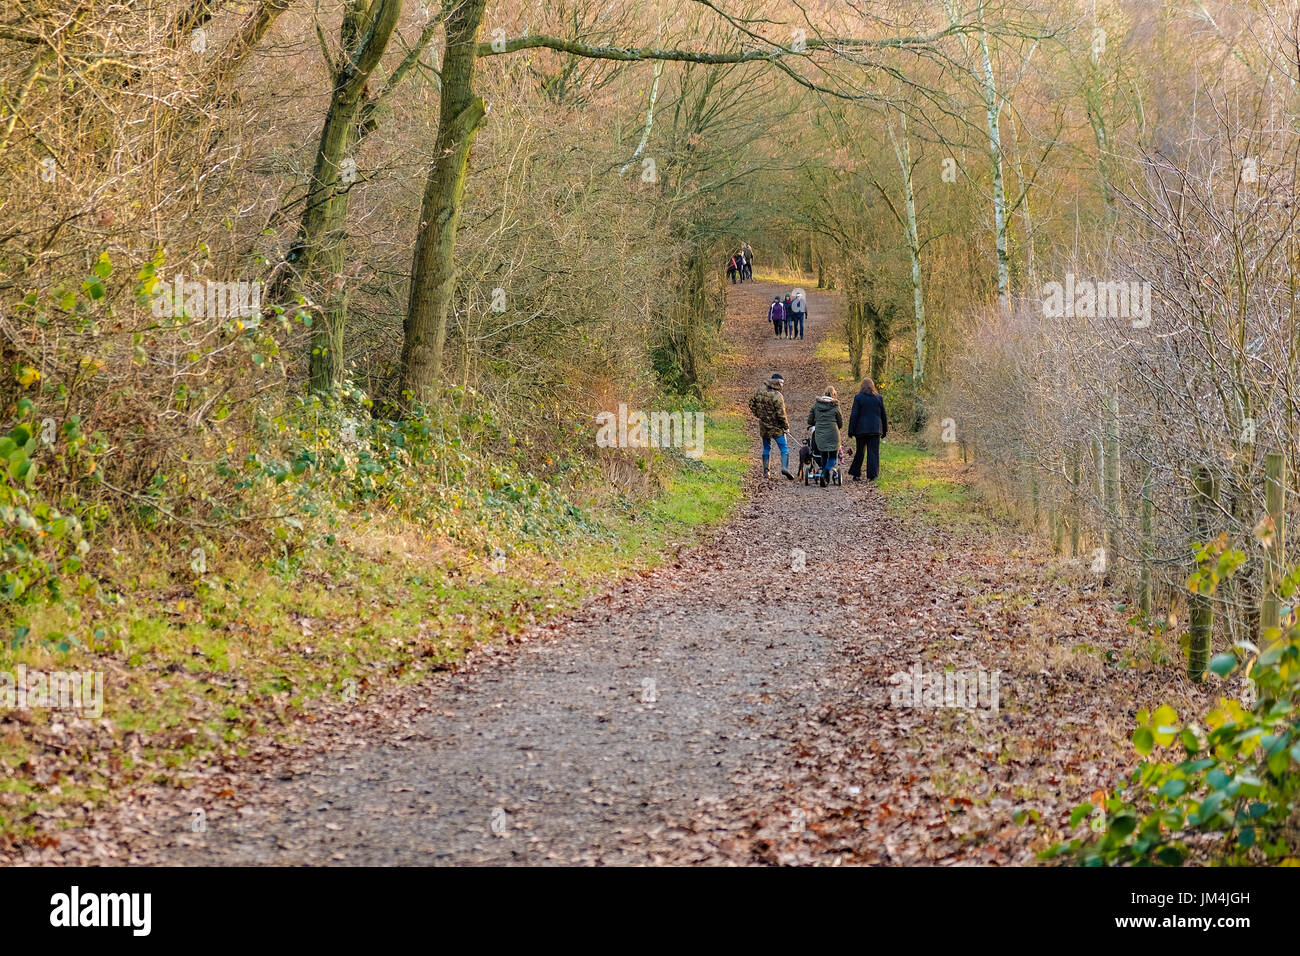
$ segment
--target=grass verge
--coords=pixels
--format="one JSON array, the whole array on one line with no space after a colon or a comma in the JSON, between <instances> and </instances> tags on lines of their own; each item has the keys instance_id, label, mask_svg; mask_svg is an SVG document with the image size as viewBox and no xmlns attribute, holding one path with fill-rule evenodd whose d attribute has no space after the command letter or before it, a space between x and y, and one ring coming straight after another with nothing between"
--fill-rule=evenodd
<instances>
[{"instance_id":1,"label":"grass verge","mask_svg":"<svg viewBox=\"0 0 1300 956\"><path fill-rule=\"evenodd\" d=\"M881 466L878 484L890 513L900 517L919 518L934 525L952 528L992 531L996 528L996 523L979 508L977 495L962 475L963 465L918 445L886 440L881 447Z\"/></svg>"},{"instance_id":2,"label":"grass verge","mask_svg":"<svg viewBox=\"0 0 1300 956\"><path fill-rule=\"evenodd\" d=\"M419 680L454 667L474 643L502 637L576 605L621 576L648 570L729 517L741 497L748 444L741 415L717 412L707 415L705 453L699 461L677 456L655 493L641 500L607 495L590 503L588 529L546 548L524 547L491 562L412 527L394 526L380 517L361 517L328 549L303 551L274 562L209 564L182 575L142 550L120 558L121 601L114 604L72 600L27 610L20 630L0 642L0 673L98 672L103 675L102 712L33 705L0 713L0 849L49 844L49 830L82 823L117 790L155 781L183 785L189 768L244 754L266 736L291 739L306 732L315 700L359 700L378 685Z\"/></svg>"}]
</instances>

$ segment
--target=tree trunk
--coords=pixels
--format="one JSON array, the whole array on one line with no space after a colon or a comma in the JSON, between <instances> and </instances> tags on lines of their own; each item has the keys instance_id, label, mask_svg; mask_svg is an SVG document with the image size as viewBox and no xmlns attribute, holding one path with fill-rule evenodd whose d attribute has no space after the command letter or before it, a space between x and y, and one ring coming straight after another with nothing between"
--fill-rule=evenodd
<instances>
[{"instance_id":1,"label":"tree trunk","mask_svg":"<svg viewBox=\"0 0 1300 956\"><path fill-rule=\"evenodd\" d=\"M865 329L864 306L860 288L856 286L852 288L847 302L846 327L846 339L848 347L851 376L856 380L861 376L862 363L865 341Z\"/></svg>"},{"instance_id":2,"label":"tree trunk","mask_svg":"<svg viewBox=\"0 0 1300 956\"><path fill-rule=\"evenodd\" d=\"M1152 470L1150 464L1144 464L1142 470L1141 511L1141 527L1142 547L1139 589L1139 609L1144 617L1149 617L1152 611L1153 596L1152 575L1153 541L1153 499Z\"/></svg>"},{"instance_id":3,"label":"tree trunk","mask_svg":"<svg viewBox=\"0 0 1300 956\"><path fill-rule=\"evenodd\" d=\"M1082 504L1081 465L1082 453L1077 443L1073 448L1073 457L1071 478L1072 490L1071 547L1071 557L1079 557L1081 548Z\"/></svg>"},{"instance_id":4,"label":"tree trunk","mask_svg":"<svg viewBox=\"0 0 1300 956\"><path fill-rule=\"evenodd\" d=\"M1269 452L1266 456L1266 511L1272 526L1265 551L1265 577L1260 618L1261 647L1272 641L1281 625L1281 600L1277 592L1278 584L1284 573L1285 555L1285 459L1281 453Z\"/></svg>"},{"instance_id":5,"label":"tree trunk","mask_svg":"<svg viewBox=\"0 0 1300 956\"><path fill-rule=\"evenodd\" d=\"M682 263L679 272L681 279L675 294L669 323L667 344L677 367L677 380L671 383L675 389L700 395L704 392L703 372L710 364L706 324L711 324L715 330L720 327L722 315L711 313L708 291L708 259L706 247L697 246Z\"/></svg>"},{"instance_id":6,"label":"tree trunk","mask_svg":"<svg viewBox=\"0 0 1300 956\"><path fill-rule=\"evenodd\" d=\"M341 381L343 366L344 289L339 278L346 255L346 222L350 182L343 182L342 168L357 139L357 123L367 82L380 61L395 28L402 6L401 0L351 0L341 27L341 55L333 79L334 87L319 142L316 160L297 236L285 259L298 279L286 278L271 290L272 297L279 298L287 286L310 294L312 283L323 290L323 317L319 314L311 339L310 390L329 391Z\"/></svg>"},{"instance_id":7,"label":"tree trunk","mask_svg":"<svg viewBox=\"0 0 1300 956\"><path fill-rule=\"evenodd\" d=\"M329 391L342 380L344 311L339 302L344 292L337 277L342 273L346 252L346 222L349 185L339 181L342 164L354 141L353 132L363 84L354 88L336 87L323 129L307 204L296 241L286 259L299 273L295 287L311 298L314 285L321 290L323 316L317 313L311 339L309 387L311 391Z\"/></svg>"},{"instance_id":8,"label":"tree trunk","mask_svg":"<svg viewBox=\"0 0 1300 956\"><path fill-rule=\"evenodd\" d=\"M1209 661L1214 617L1211 598L1194 589L1189 596L1190 633L1188 675L1194 681L1202 680ZM1217 496L1216 484L1209 469L1202 465L1195 469L1193 477L1193 496L1191 504L1198 541L1203 544L1210 539L1210 518Z\"/></svg>"},{"instance_id":9,"label":"tree trunk","mask_svg":"<svg viewBox=\"0 0 1300 956\"><path fill-rule=\"evenodd\" d=\"M906 236L910 259L914 314L915 340L914 363L912 387L913 393L913 427L918 430L924 423L925 417L921 394L925 373L925 347L926 329L919 238L906 115L901 120L901 137L894 137L892 123L888 129L903 179Z\"/></svg>"},{"instance_id":10,"label":"tree trunk","mask_svg":"<svg viewBox=\"0 0 1300 956\"><path fill-rule=\"evenodd\" d=\"M1036 266L1033 221L1031 213L1029 187L1026 181L1019 143L1014 120L1014 111L1009 111L1008 118L1011 128L1012 143L1015 149L1015 169L1020 196L1019 203L1024 221L1025 235L1024 247L1028 287L1032 295L1037 295L1039 288Z\"/></svg>"},{"instance_id":11,"label":"tree trunk","mask_svg":"<svg viewBox=\"0 0 1300 956\"><path fill-rule=\"evenodd\" d=\"M487 0L463 0L447 15L439 122L433 161L424 192L414 252L400 372L401 401L404 407L430 400L441 375L448 317L455 282L454 249L470 146L485 117L484 101L473 93L478 34Z\"/></svg>"},{"instance_id":12,"label":"tree trunk","mask_svg":"<svg viewBox=\"0 0 1300 956\"><path fill-rule=\"evenodd\" d=\"M997 288L1000 308L1004 311L1009 310L1010 284L1009 280L1006 202L999 126L1000 106L986 32L981 28L978 35L983 71L981 87L986 109L988 129L990 140L990 154L993 170L993 198L995 218L995 240L997 263ZM979 12L982 24L983 9L981 4Z\"/></svg>"},{"instance_id":13,"label":"tree trunk","mask_svg":"<svg viewBox=\"0 0 1300 956\"><path fill-rule=\"evenodd\" d=\"M1119 415L1118 390L1112 392L1108 408L1105 456L1105 494L1107 514L1106 540L1107 556L1106 564L1108 577L1113 569L1118 567L1120 560L1120 530L1123 519L1123 511L1120 494Z\"/></svg>"},{"instance_id":14,"label":"tree trunk","mask_svg":"<svg viewBox=\"0 0 1300 956\"><path fill-rule=\"evenodd\" d=\"M888 316L871 303L867 303L866 308L872 335L872 343L871 376L877 384L883 379L886 369L887 352L890 341Z\"/></svg>"},{"instance_id":15,"label":"tree trunk","mask_svg":"<svg viewBox=\"0 0 1300 956\"><path fill-rule=\"evenodd\" d=\"M658 60L653 67L653 79L649 94L645 122L642 134L637 146L632 156L620 170L620 175L624 175L628 170L641 156L646 146L653 127L654 116L660 81L666 61Z\"/></svg>"},{"instance_id":16,"label":"tree trunk","mask_svg":"<svg viewBox=\"0 0 1300 956\"><path fill-rule=\"evenodd\" d=\"M226 83L239 71L278 18L290 5L293 0L264 0L245 19L226 42L204 75L204 85L210 93L223 91Z\"/></svg>"}]
</instances>

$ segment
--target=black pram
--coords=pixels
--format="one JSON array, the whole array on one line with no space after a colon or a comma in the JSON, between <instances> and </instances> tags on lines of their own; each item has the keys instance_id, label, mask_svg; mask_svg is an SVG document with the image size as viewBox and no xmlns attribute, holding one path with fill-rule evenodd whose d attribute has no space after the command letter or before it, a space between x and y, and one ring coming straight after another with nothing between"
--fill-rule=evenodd
<instances>
[{"instance_id":1,"label":"black pram","mask_svg":"<svg viewBox=\"0 0 1300 956\"><path fill-rule=\"evenodd\" d=\"M799 472L804 484L808 485L813 482L820 483L826 466L827 455L817 448L815 440L815 427L810 426L806 437L801 444L799 455ZM844 457L843 446L838 449L835 466L828 473L829 484L842 485L840 464Z\"/></svg>"}]
</instances>

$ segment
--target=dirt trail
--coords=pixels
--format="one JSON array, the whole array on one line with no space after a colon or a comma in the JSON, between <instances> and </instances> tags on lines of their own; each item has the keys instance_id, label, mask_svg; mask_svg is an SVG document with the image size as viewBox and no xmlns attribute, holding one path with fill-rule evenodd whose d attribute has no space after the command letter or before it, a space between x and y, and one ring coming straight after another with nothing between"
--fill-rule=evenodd
<instances>
[{"instance_id":1,"label":"dirt trail","mask_svg":"<svg viewBox=\"0 0 1300 956\"><path fill-rule=\"evenodd\" d=\"M474 666L451 677L388 693L381 705L340 720L324 753L267 750L240 766L203 775L189 794L144 790L82 840L65 843L65 859L187 864L370 864L752 862L996 862L1032 859L1033 832L1010 824L1015 807L1033 807L1057 822L1078 797L1114 778L1113 754L1138 686L1053 649L1100 627L1123 633L1107 606L1047 577L1042 555L889 517L878 491L866 482L825 489L758 478L757 440L747 503L713 541L509 645L478 651ZM737 353L725 400L739 405L772 370L785 374L794 436L826 379L813 354L822 332L841 317L836 297L812 292L806 340L777 340L763 317L776 285L753 283L732 287L726 331ZM891 707L889 676L914 667L1001 670L1000 712ZM194 808L203 808L204 833L190 827ZM793 570L794 548L806 552L806 569Z\"/></svg>"}]
</instances>

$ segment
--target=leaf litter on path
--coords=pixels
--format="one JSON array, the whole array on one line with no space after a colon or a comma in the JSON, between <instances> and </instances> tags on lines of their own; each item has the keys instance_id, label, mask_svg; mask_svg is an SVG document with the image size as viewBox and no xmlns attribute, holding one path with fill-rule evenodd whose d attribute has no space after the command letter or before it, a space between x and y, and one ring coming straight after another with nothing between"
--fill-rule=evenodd
<instances>
[{"instance_id":1,"label":"leaf litter on path","mask_svg":"<svg viewBox=\"0 0 1300 956\"><path fill-rule=\"evenodd\" d=\"M297 743L265 743L241 760L196 769L185 788L139 785L84 825L23 845L21 861L33 863L290 864L1023 864L1064 832L1072 806L1119 781L1131 760L1126 738L1137 708L1209 694L1171 684L1174 668L1118 668L1105 663L1102 649L1132 656L1140 641L1101 591L1081 592L1087 571L1069 569L1013 531L948 528L889 512L877 487L865 481L825 489L758 477L756 442L745 507L704 545L618 585L567 616L470 652L462 666L413 686L375 688L361 702L321 707ZM737 352L721 399L737 409L773 370L783 373L794 435L826 381L816 342L840 314L837 298L812 292L808 340L776 340L763 317L775 285L754 282L732 290L726 330ZM998 708L901 707L891 699L899 674L998 673ZM1015 824L1021 811L1037 825Z\"/></svg>"}]
</instances>

